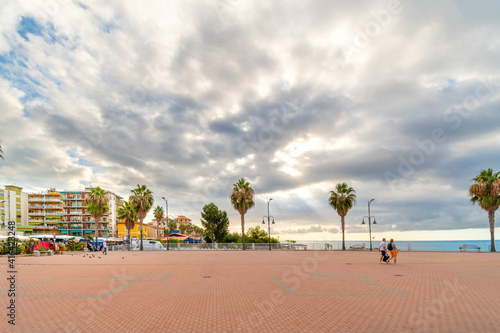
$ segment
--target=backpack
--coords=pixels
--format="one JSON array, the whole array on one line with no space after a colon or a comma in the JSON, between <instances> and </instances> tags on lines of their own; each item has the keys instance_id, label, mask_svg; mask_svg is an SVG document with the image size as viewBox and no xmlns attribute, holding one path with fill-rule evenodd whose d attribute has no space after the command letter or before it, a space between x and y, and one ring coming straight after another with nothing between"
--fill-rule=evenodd
<instances>
[{"instance_id":1,"label":"backpack","mask_svg":"<svg viewBox=\"0 0 500 333\"><path fill-rule=\"evenodd\" d=\"M387 248L389 251L393 251L393 243L389 243L387 246Z\"/></svg>"}]
</instances>

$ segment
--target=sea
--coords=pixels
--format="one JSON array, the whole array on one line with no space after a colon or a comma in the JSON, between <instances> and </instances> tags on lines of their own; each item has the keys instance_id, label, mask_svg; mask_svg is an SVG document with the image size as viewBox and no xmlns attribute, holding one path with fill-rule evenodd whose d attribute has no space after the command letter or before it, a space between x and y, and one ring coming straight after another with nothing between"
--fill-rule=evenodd
<instances>
[{"instance_id":1,"label":"sea","mask_svg":"<svg viewBox=\"0 0 500 333\"><path fill-rule=\"evenodd\" d=\"M469 246L467 249L467 245L475 245L480 247L482 252L487 252L491 250L491 240L448 240L446 241L394 241L400 251L460 251L459 247L461 247L465 243L467 251L477 251L477 249L473 249ZM296 244L302 244L307 245L307 249L314 249L318 250L331 249L342 249L342 241L297 241ZM357 247L364 245L365 249L369 249L370 245L369 241L345 241L346 249L348 249L352 246ZM374 241L372 244L372 248L377 251L380 241ZM496 251L500 251L500 242L495 242Z\"/></svg>"}]
</instances>

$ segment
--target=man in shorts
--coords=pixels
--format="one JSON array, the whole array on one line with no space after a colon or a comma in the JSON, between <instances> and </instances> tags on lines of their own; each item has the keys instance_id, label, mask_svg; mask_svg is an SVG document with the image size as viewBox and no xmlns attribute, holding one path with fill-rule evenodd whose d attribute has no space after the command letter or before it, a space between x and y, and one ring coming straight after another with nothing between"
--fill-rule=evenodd
<instances>
[{"instance_id":1,"label":"man in shorts","mask_svg":"<svg viewBox=\"0 0 500 333\"><path fill-rule=\"evenodd\" d=\"M379 263L382 264L383 262L383 260L386 254L386 239L384 238L383 237L382 241L379 246L379 252L381 252L381 256L379 260Z\"/></svg>"},{"instance_id":2,"label":"man in shorts","mask_svg":"<svg viewBox=\"0 0 500 333\"><path fill-rule=\"evenodd\" d=\"M396 264L397 260L397 256L399 252L399 251L393 239L390 239L389 245L388 243L387 246L387 250L391 251L390 252L391 257L387 260L388 264L390 261L390 260L394 259L394 264Z\"/></svg>"}]
</instances>

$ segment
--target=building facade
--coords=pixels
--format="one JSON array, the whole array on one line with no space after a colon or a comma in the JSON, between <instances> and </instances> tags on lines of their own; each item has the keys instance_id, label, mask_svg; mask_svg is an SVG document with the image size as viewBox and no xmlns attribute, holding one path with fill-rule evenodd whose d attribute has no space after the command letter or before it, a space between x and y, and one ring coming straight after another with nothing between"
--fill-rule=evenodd
<instances>
[{"instance_id":1,"label":"building facade","mask_svg":"<svg viewBox=\"0 0 500 333\"><path fill-rule=\"evenodd\" d=\"M190 226L192 222L192 220L184 216L177 216L179 217L175 218L175 222L176 222L178 228L181 225Z\"/></svg>"},{"instance_id":2,"label":"building facade","mask_svg":"<svg viewBox=\"0 0 500 333\"><path fill-rule=\"evenodd\" d=\"M0 189L0 225L3 229L7 227L9 221L15 221L17 230L20 234L25 232L25 230L28 226L28 197L27 193L22 192L22 187L11 185L5 185L4 189Z\"/></svg>"},{"instance_id":3,"label":"building facade","mask_svg":"<svg viewBox=\"0 0 500 333\"><path fill-rule=\"evenodd\" d=\"M28 198L29 208L28 206L29 224L30 229L24 234L60 234L58 226L63 217L63 203L61 200L61 193L53 189L51 189L46 192L38 193L32 193L28 194Z\"/></svg>"},{"instance_id":4,"label":"building facade","mask_svg":"<svg viewBox=\"0 0 500 333\"><path fill-rule=\"evenodd\" d=\"M126 239L128 236L128 230L125 226L125 222L121 221L120 221L116 223L117 226L118 238ZM133 228L130 231L130 237L132 238L136 238L140 239L140 221L136 221ZM143 239L144 239L148 238L148 234L153 234L153 229L155 234L156 228L149 225L145 223L143 223Z\"/></svg>"},{"instance_id":5,"label":"building facade","mask_svg":"<svg viewBox=\"0 0 500 333\"><path fill-rule=\"evenodd\" d=\"M123 198L111 192L106 191L106 196L108 200L108 210L96 224L87 209L85 202L86 197L90 194L92 188L87 188L83 191L58 191L54 189L41 193L34 193L29 195L29 230L26 232L33 234L57 234L83 237L87 235L102 237L110 237L116 235L117 210L123 203Z\"/></svg>"}]
</instances>

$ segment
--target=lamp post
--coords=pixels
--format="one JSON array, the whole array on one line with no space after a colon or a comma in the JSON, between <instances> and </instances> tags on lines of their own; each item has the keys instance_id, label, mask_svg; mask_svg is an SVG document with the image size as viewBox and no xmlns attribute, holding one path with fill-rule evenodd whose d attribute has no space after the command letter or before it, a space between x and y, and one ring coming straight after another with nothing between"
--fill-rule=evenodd
<instances>
[{"instance_id":1,"label":"lamp post","mask_svg":"<svg viewBox=\"0 0 500 333\"><path fill-rule=\"evenodd\" d=\"M365 224L364 218L368 218L369 229L370 239L370 251L372 251L372 245L371 228L371 223L372 225L371 218L373 217L373 223L375 226L376 222L375 218L376 217L371 216L370 209L370 204L376 199L370 199L372 200L368 201L368 216L364 216L362 220L362 224Z\"/></svg>"},{"instance_id":2,"label":"lamp post","mask_svg":"<svg viewBox=\"0 0 500 333\"><path fill-rule=\"evenodd\" d=\"M168 212L168 201L164 198L166 197L162 197L163 201L164 200L166 204L166 211L167 227L167 250L169 250L169 226L168 215L169 217Z\"/></svg>"},{"instance_id":3,"label":"lamp post","mask_svg":"<svg viewBox=\"0 0 500 333\"><path fill-rule=\"evenodd\" d=\"M271 223L270 222L271 217L272 219L272 224L275 224L274 219L273 217L269 215L269 205L272 198L270 198L267 202L267 208L268 212L267 216L264 216L263 219L262 225L263 224L265 224L265 220L264 219L267 217L268 223L268 227L269 245L269 249L271 252L271 244L270 227Z\"/></svg>"}]
</instances>

